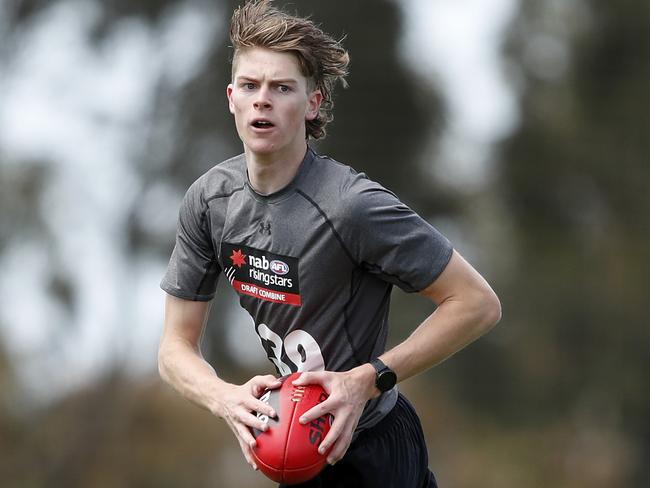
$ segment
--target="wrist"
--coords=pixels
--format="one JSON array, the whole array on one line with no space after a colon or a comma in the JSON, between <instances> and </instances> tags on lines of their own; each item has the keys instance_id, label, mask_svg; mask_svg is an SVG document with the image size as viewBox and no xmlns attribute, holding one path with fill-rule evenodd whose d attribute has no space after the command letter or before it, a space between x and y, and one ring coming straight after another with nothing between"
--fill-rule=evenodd
<instances>
[{"instance_id":1,"label":"wrist","mask_svg":"<svg viewBox=\"0 0 650 488\"><path fill-rule=\"evenodd\" d=\"M381 395L381 393L377 388L375 384L376 380L376 372L370 363L365 363L353 369L352 371L358 379L359 383L364 386L362 388L368 399L372 399Z\"/></svg>"},{"instance_id":2,"label":"wrist","mask_svg":"<svg viewBox=\"0 0 650 488\"><path fill-rule=\"evenodd\" d=\"M375 358L368 363L373 367L375 374L375 387L380 393L384 393L393 389L397 381L396 373L379 358Z\"/></svg>"},{"instance_id":3,"label":"wrist","mask_svg":"<svg viewBox=\"0 0 650 488\"><path fill-rule=\"evenodd\" d=\"M206 408L214 415L220 418L224 418L224 408L226 399L230 396L231 392L236 386L236 385L228 383L218 378L216 378L209 382L204 391Z\"/></svg>"}]
</instances>

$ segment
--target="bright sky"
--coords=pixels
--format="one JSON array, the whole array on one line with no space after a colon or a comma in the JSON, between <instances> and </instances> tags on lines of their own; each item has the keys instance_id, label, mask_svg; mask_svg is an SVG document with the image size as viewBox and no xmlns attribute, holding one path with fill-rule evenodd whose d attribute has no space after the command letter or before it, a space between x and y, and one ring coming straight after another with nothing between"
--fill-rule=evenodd
<instances>
[{"instance_id":1,"label":"bright sky","mask_svg":"<svg viewBox=\"0 0 650 488\"><path fill-rule=\"evenodd\" d=\"M98 374L116 360L133 367L136 372L152 372L162 317L162 293L157 286L167 264L147 255L129 263L123 251L131 203L143 186L131 160L143 135L139 129L153 106L153 85L161 75L180 88L204 61L205 46L196 39L209 39L220 25L189 1L168 16L160 31L153 31L139 22L125 21L118 25L98 52L85 44L85 37L100 13L93 1L69 0L56 5L29 27L6 72L0 78L0 164L16 164L9 161L46 160L53 171L43 196L42 209L55 242L47 243L25 240L18 231L0 260L0 323L5 326L0 333L32 398L45 400L73 388ZM516 7L515 0L395 0L405 8L407 24L403 50L413 67L442 88L448 108L448 125L434 174L455 186L481 185L489 169L490 144L506 135L516 121L516 103L505 81L498 50L502 32ZM141 217L157 227L162 236L173 233L180 194L160 183L146 193ZM79 300L78 312L72 317L49 294L46 282L52 251L66 268ZM247 317L233 311L233 322L247 326L232 328L227 339L231 345L259 348ZM51 341L58 329L68 331L56 344ZM247 349L240 350L241 357L252 356Z\"/></svg>"},{"instance_id":2,"label":"bright sky","mask_svg":"<svg viewBox=\"0 0 650 488\"><path fill-rule=\"evenodd\" d=\"M507 80L500 51L505 29L515 13L518 0L399 0L405 11L407 23L404 51L413 68L437 85L444 95L447 109L447 125L442 143L435 141L436 165L432 170L436 178L458 189L472 189L483 184L489 176L491 157L491 144L508 135L517 121L516 101Z\"/></svg>"}]
</instances>

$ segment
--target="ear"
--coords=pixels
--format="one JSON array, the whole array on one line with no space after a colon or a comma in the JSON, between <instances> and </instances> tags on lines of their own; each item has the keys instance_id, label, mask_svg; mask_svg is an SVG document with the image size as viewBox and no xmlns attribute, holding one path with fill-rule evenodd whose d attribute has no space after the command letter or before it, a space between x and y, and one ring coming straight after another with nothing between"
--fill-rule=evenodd
<instances>
[{"instance_id":1,"label":"ear","mask_svg":"<svg viewBox=\"0 0 650 488\"><path fill-rule=\"evenodd\" d=\"M315 90L308 95L308 103L305 118L306 121L314 120L318 115L319 110L323 99L322 93L319 90Z\"/></svg>"},{"instance_id":2,"label":"ear","mask_svg":"<svg viewBox=\"0 0 650 488\"><path fill-rule=\"evenodd\" d=\"M232 84L228 84L226 91L228 100L229 110L231 114L234 114L234 104L232 98L233 91L234 89Z\"/></svg>"}]
</instances>

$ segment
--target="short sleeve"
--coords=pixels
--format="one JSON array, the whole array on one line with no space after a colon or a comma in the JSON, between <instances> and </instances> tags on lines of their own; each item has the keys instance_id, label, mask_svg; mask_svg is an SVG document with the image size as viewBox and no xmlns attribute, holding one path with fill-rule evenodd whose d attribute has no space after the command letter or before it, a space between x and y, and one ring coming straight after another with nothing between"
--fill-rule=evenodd
<instances>
[{"instance_id":1,"label":"short sleeve","mask_svg":"<svg viewBox=\"0 0 650 488\"><path fill-rule=\"evenodd\" d=\"M453 249L447 238L396 197L393 193L378 184L364 178L357 181L348 206L350 227L352 227L350 248L355 260L368 271L408 292L421 291L432 283L443 272L451 257Z\"/></svg>"},{"instance_id":2,"label":"short sleeve","mask_svg":"<svg viewBox=\"0 0 650 488\"><path fill-rule=\"evenodd\" d=\"M175 244L166 273L161 283L161 288L168 293L179 298L198 301L210 301L214 296L221 268L218 263L209 230L208 215L208 207L203 197L199 180L192 185L187 192L182 202L179 214Z\"/></svg>"}]
</instances>

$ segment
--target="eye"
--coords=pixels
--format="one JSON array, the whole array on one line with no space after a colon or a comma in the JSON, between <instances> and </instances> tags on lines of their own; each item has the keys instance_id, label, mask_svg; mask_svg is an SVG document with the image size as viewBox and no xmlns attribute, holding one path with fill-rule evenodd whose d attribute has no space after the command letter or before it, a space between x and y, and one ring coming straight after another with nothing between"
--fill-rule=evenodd
<instances>
[{"instance_id":1,"label":"eye","mask_svg":"<svg viewBox=\"0 0 650 488\"><path fill-rule=\"evenodd\" d=\"M248 90L252 90L255 88L255 84L251 82L245 82L241 85L243 89Z\"/></svg>"},{"instance_id":2,"label":"eye","mask_svg":"<svg viewBox=\"0 0 650 488\"><path fill-rule=\"evenodd\" d=\"M278 87L279 91L283 93L287 93L291 91L291 89L289 86L285 85L279 85Z\"/></svg>"}]
</instances>

